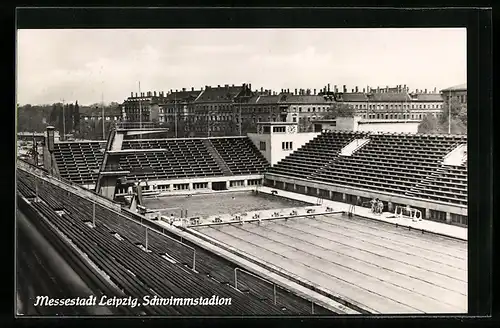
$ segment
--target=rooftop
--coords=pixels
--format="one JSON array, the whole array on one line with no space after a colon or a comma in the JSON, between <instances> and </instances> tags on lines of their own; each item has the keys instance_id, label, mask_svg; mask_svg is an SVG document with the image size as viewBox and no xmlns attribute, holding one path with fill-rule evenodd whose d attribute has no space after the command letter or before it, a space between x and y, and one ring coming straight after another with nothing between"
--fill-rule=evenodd
<instances>
[{"instance_id":1,"label":"rooftop","mask_svg":"<svg viewBox=\"0 0 500 328\"><path fill-rule=\"evenodd\" d=\"M441 92L456 91L467 91L467 83L463 84L457 85L441 90Z\"/></svg>"}]
</instances>

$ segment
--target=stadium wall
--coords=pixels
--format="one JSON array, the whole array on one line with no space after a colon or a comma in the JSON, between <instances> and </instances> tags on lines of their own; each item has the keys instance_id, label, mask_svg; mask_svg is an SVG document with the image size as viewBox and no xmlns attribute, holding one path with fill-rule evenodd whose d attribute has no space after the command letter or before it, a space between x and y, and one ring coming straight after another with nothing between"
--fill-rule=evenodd
<instances>
[{"instance_id":1,"label":"stadium wall","mask_svg":"<svg viewBox=\"0 0 500 328\"><path fill-rule=\"evenodd\" d=\"M418 127L420 122L411 121L395 120L391 121L385 120L363 120L358 122L357 129L356 131L371 132L380 132L389 133L393 132L404 133L412 133L414 134L418 132Z\"/></svg>"},{"instance_id":2,"label":"stadium wall","mask_svg":"<svg viewBox=\"0 0 500 328\"><path fill-rule=\"evenodd\" d=\"M239 189L247 187L251 190L255 185L262 185L263 175L237 175L233 176L207 177L202 177L186 179L164 180L158 180L142 181L138 184L142 187L142 191L157 191L161 193L166 193L178 191L212 190L212 184L216 182L224 182L227 190L230 190L234 188L239 188ZM117 193L125 193L128 191L122 190Z\"/></svg>"},{"instance_id":3,"label":"stadium wall","mask_svg":"<svg viewBox=\"0 0 500 328\"><path fill-rule=\"evenodd\" d=\"M467 207L437 201L423 200L405 196L359 188L342 186L333 184L329 184L297 178L286 177L270 173L265 173L264 185L275 188L310 195L314 194L319 197L328 198L332 200L350 203L349 199L354 196L354 199L361 198L368 199L378 198L383 201L390 202L394 204L409 205L415 208L423 209L422 214L427 220L431 215L431 211L437 211L446 213L446 223L451 223L451 218L452 214L468 217L468 212Z\"/></svg>"},{"instance_id":4,"label":"stadium wall","mask_svg":"<svg viewBox=\"0 0 500 328\"><path fill-rule=\"evenodd\" d=\"M277 133L269 134L264 134L248 133L247 135L257 148L271 165L272 166L274 165L296 150L300 148L321 133L311 132L309 133L297 133L293 134L285 133L281 134ZM283 142L291 142L292 144L290 149L282 149L288 147L283 147ZM266 143L265 150L261 149L260 145L261 141Z\"/></svg>"}]
</instances>

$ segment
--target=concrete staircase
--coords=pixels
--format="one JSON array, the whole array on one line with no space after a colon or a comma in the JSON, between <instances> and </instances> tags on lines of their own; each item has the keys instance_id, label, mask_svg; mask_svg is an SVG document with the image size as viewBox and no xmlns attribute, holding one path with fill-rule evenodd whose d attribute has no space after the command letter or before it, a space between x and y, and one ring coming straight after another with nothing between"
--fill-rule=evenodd
<instances>
[{"instance_id":1,"label":"concrete staircase","mask_svg":"<svg viewBox=\"0 0 500 328\"><path fill-rule=\"evenodd\" d=\"M441 166L438 168L428 176L413 186L410 190L405 193L408 196L413 196L413 197L417 196L421 189L428 185L432 182L434 181L446 171L446 168L443 166Z\"/></svg>"},{"instance_id":2,"label":"concrete staircase","mask_svg":"<svg viewBox=\"0 0 500 328\"><path fill-rule=\"evenodd\" d=\"M214 159L218 166L220 167L223 172L224 176L230 176L234 175L220 155L218 151L215 148L210 140L211 139L203 139L203 142L206 147L211 155Z\"/></svg>"}]
</instances>

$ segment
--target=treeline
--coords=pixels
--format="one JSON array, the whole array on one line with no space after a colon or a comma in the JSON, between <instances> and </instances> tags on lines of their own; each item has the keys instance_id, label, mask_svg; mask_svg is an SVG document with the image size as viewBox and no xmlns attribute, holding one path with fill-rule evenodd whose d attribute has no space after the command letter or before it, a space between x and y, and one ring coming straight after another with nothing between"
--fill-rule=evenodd
<instances>
[{"instance_id":1,"label":"treeline","mask_svg":"<svg viewBox=\"0 0 500 328\"><path fill-rule=\"evenodd\" d=\"M467 104L461 104L455 98L450 104L446 103L443 106L442 115L439 117L435 117L430 114L424 117L418 127L418 133L437 134L447 134L449 130L453 134L467 134ZM451 120L449 115L451 111Z\"/></svg>"},{"instance_id":2,"label":"treeline","mask_svg":"<svg viewBox=\"0 0 500 328\"><path fill-rule=\"evenodd\" d=\"M52 125L62 134L65 129L67 134L78 130L80 123L80 115L78 102L63 105L62 103L55 103L51 105L34 105L28 104L21 106L17 105L17 130L21 132L44 132L47 126Z\"/></svg>"},{"instance_id":3,"label":"treeline","mask_svg":"<svg viewBox=\"0 0 500 328\"><path fill-rule=\"evenodd\" d=\"M73 136L78 139L103 139L102 126L103 123L101 119L97 120L83 120L81 116L86 115L100 116L102 109L101 104L95 104L85 107L85 113L82 113L82 109L76 100L76 103L61 104L63 103L55 103L51 105L34 105L28 104L17 107L17 130L20 132L44 132L49 125L54 126L61 136L65 133ZM103 107L106 115L115 115L120 104L113 102ZM105 135L109 131L112 121L105 121Z\"/></svg>"}]
</instances>

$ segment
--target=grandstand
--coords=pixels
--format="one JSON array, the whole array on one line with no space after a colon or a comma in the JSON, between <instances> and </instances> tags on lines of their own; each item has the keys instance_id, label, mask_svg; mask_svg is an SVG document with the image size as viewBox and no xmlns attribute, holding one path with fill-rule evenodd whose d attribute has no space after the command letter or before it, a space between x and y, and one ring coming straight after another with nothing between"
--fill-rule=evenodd
<instances>
[{"instance_id":1,"label":"grandstand","mask_svg":"<svg viewBox=\"0 0 500 328\"><path fill-rule=\"evenodd\" d=\"M148 219L119 197L151 191L167 208L174 201L168 196L223 192L215 202L223 202L234 191L267 192L275 197L282 191L291 199L308 203L318 200L317 209L324 212L323 200L346 212L340 204L368 207L370 199L379 198L384 206L383 220L396 213L395 208L409 207L423 219L456 225L458 230L467 225L467 185L466 136L324 131L312 134L300 134L288 124L272 122L255 134L242 137L192 138L167 139L154 137L158 129L114 129L106 142L93 141L52 143L54 149L43 152L53 160L45 160L47 171L21 165L18 169L18 193L21 206L28 208L46 225L69 240L107 275L105 288L136 297L153 294L167 297L172 294L193 297L217 295L231 297L238 306L214 308L192 307L150 307L138 309L135 313L176 315L197 314L243 315L256 314L435 313L439 312L460 313L467 310L466 242L429 234L399 231L388 223L365 222L356 215L357 223L347 223L340 214L301 214L295 217L275 217L271 223L257 221L241 226L246 219L236 222L232 213L228 221L203 222L202 226L172 226L172 220L159 215L156 220ZM401 253L400 247L408 247L421 255ZM138 191L129 190L130 182L135 182ZM182 203L196 202L196 196ZM180 215L182 223L191 218Z\"/></svg>"},{"instance_id":2,"label":"grandstand","mask_svg":"<svg viewBox=\"0 0 500 328\"><path fill-rule=\"evenodd\" d=\"M130 215L122 214L99 204L94 203L86 197L69 191L61 185L55 185L47 178L19 168L18 173L18 184L20 207L24 209L29 208L56 231L67 238L99 268L107 274L109 289L121 290L125 295L140 298L146 295L157 295L167 298L171 295L182 297L209 297L213 295L232 298L231 306L204 307L158 306L136 309L135 314L142 312L152 315L201 315L299 314L310 313L311 303L279 287L275 297L272 293L272 286L252 276L240 278L238 282L238 290L232 287L235 265L199 247L195 248L157 231L153 228L148 231L143 224L133 220ZM316 304L316 313L334 314L332 312ZM93 222L89 226L89 218L93 218ZM99 245L98 249L92 245Z\"/></svg>"}]
</instances>

